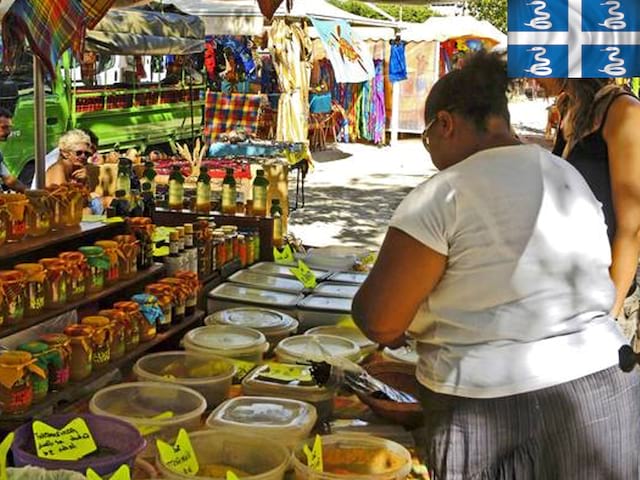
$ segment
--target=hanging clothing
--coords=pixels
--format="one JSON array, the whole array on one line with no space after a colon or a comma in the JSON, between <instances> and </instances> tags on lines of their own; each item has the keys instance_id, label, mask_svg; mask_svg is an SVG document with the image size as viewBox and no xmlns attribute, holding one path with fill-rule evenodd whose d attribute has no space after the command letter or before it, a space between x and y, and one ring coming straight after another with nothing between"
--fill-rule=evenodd
<instances>
[{"instance_id":1,"label":"hanging clothing","mask_svg":"<svg viewBox=\"0 0 640 480\"><path fill-rule=\"evenodd\" d=\"M372 112L370 118L370 125L369 127L373 134L373 142L376 144L382 144L385 140L386 114L384 83L384 64L383 60L374 60L376 74L373 80L371 106Z\"/></svg>"},{"instance_id":2,"label":"hanging clothing","mask_svg":"<svg viewBox=\"0 0 640 480\"><path fill-rule=\"evenodd\" d=\"M390 44L391 49L390 53L389 74L389 78L391 82L395 82L405 80L408 78L405 50L406 42L400 40L398 41L391 41Z\"/></svg>"}]
</instances>

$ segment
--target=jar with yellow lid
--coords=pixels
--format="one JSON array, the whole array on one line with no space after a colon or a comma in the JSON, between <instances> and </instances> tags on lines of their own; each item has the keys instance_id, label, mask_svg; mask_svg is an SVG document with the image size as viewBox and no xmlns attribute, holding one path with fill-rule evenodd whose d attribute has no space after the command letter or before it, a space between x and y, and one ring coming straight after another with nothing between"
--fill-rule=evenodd
<instances>
[{"instance_id":1,"label":"jar with yellow lid","mask_svg":"<svg viewBox=\"0 0 640 480\"><path fill-rule=\"evenodd\" d=\"M107 317L99 316L89 316L83 318L81 321L81 325L87 325L93 328L93 332L91 337L93 341L93 346L92 369L99 369L107 365L111 359L111 322Z\"/></svg>"},{"instance_id":2,"label":"jar with yellow lid","mask_svg":"<svg viewBox=\"0 0 640 480\"><path fill-rule=\"evenodd\" d=\"M49 391L49 364L55 361L61 361L58 353L50 348L46 343L39 341L32 341L18 345L17 350L30 353L36 364L45 374L43 377L34 372L31 372L31 380L33 392L33 403L39 403L45 399Z\"/></svg>"},{"instance_id":3,"label":"jar with yellow lid","mask_svg":"<svg viewBox=\"0 0 640 480\"><path fill-rule=\"evenodd\" d=\"M105 282L107 286L117 283L120 277L120 270L119 266L122 253L119 248L118 243L112 240L102 240L94 243L95 246L101 247L104 251L104 255L109 259L110 265L108 270L106 270L105 278Z\"/></svg>"},{"instance_id":4,"label":"jar with yellow lid","mask_svg":"<svg viewBox=\"0 0 640 480\"><path fill-rule=\"evenodd\" d=\"M134 235L118 235L113 239L118 245L121 254L119 257L119 271L121 279L129 279L134 277L137 273L137 264L139 245L138 241Z\"/></svg>"},{"instance_id":5,"label":"jar with yellow lid","mask_svg":"<svg viewBox=\"0 0 640 480\"><path fill-rule=\"evenodd\" d=\"M44 258L38 262L44 267L46 272L45 293L45 303L47 308L52 309L62 308L67 302L67 266L65 262L58 258Z\"/></svg>"},{"instance_id":6,"label":"jar with yellow lid","mask_svg":"<svg viewBox=\"0 0 640 480\"><path fill-rule=\"evenodd\" d=\"M66 387L69 381L70 376L71 342L69 337L60 333L41 334L40 340L48 345L51 350L57 352L59 361L53 361L49 363L49 387L50 391L58 391Z\"/></svg>"},{"instance_id":7,"label":"jar with yellow lid","mask_svg":"<svg viewBox=\"0 0 640 480\"><path fill-rule=\"evenodd\" d=\"M24 413L30 408L33 402L33 389L31 381L31 374L35 373L43 377L47 374L37 366L31 354L27 352L15 351L7 351L0 353L0 408L5 415L12 415Z\"/></svg>"},{"instance_id":8,"label":"jar with yellow lid","mask_svg":"<svg viewBox=\"0 0 640 480\"><path fill-rule=\"evenodd\" d=\"M117 325L121 327L124 339L125 352L129 352L133 350L138 346L140 341L139 326L137 322L132 320L128 315L121 310L115 309L106 309L98 311L98 315L106 317L110 319L113 326ZM112 358L117 359L117 353L112 345ZM114 352L116 356L114 357Z\"/></svg>"},{"instance_id":9,"label":"jar with yellow lid","mask_svg":"<svg viewBox=\"0 0 640 480\"><path fill-rule=\"evenodd\" d=\"M4 300L0 306L1 315L4 320L4 324L9 325L15 325L23 320L25 312L25 299L26 301L25 290L26 283L24 273L16 270L8 270L6 271L0 271L0 289L4 296Z\"/></svg>"},{"instance_id":10,"label":"jar with yellow lid","mask_svg":"<svg viewBox=\"0 0 640 480\"><path fill-rule=\"evenodd\" d=\"M161 280L157 283L169 285L173 290L173 298L174 300L173 305L172 322L175 324L180 323L185 319L186 307L186 301L191 293L191 289L189 285L185 280L173 277L168 277Z\"/></svg>"},{"instance_id":11,"label":"jar with yellow lid","mask_svg":"<svg viewBox=\"0 0 640 480\"><path fill-rule=\"evenodd\" d=\"M35 316L43 312L46 306L46 296L45 292L46 272L42 265L37 263L16 264L15 270L22 272L25 277L25 316Z\"/></svg>"},{"instance_id":12,"label":"jar with yellow lid","mask_svg":"<svg viewBox=\"0 0 640 480\"><path fill-rule=\"evenodd\" d=\"M140 342L146 342L155 338L157 332L155 324L151 324L142 313L139 304L133 301L120 301L113 305L114 308L122 311L128 315L130 319L138 324L140 335Z\"/></svg>"},{"instance_id":13,"label":"jar with yellow lid","mask_svg":"<svg viewBox=\"0 0 640 480\"><path fill-rule=\"evenodd\" d=\"M27 230L27 234L32 237L39 237L45 235L51 230L52 208L52 201L49 194L46 190L27 190L25 193L29 202L26 212Z\"/></svg>"},{"instance_id":14,"label":"jar with yellow lid","mask_svg":"<svg viewBox=\"0 0 640 480\"><path fill-rule=\"evenodd\" d=\"M27 232L26 211L29 202L25 194L18 193L2 194L1 196L5 203L5 207L8 213L7 242L12 243L20 241L25 237Z\"/></svg>"},{"instance_id":15,"label":"jar with yellow lid","mask_svg":"<svg viewBox=\"0 0 640 480\"><path fill-rule=\"evenodd\" d=\"M189 289L189 294L187 297L185 304L185 316L188 317L192 316L196 313L199 292L201 287L198 275L192 272L183 272L185 271L176 273L175 277L181 280L183 280Z\"/></svg>"},{"instance_id":16,"label":"jar with yellow lid","mask_svg":"<svg viewBox=\"0 0 640 480\"><path fill-rule=\"evenodd\" d=\"M94 246L85 246L79 248L78 251L84 255L86 259L88 267L88 272L86 278L86 283L85 288L87 293L94 293L102 291L105 286L106 273L111 266L111 261L109 257L105 255L104 249L102 247Z\"/></svg>"},{"instance_id":17,"label":"jar with yellow lid","mask_svg":"<svg viewBox=\"0 0 640 480\"><path fill-rule=\"evenodd\" d=\"M64 333L70 340L71 351L70 364L70 379L74 382L78 382L83 380L90 376L92 372L93 356L93 326L76 324L68 326L64 329Z\"/></svg>"},{"instance_id":18,"label":"jar with yellow lid","mask_svg":"<svg viewBox=\"0 0 640 480\"><path fill-rule=\"evenodd\" d=\"M67 280L67 296L69 301L78 300L84 298L86 291L87 277L89 273L89 267L85 255L78 251L71 252L64 252L59 255L59 258L66 264Z\"/></svg>"}]
</instances>

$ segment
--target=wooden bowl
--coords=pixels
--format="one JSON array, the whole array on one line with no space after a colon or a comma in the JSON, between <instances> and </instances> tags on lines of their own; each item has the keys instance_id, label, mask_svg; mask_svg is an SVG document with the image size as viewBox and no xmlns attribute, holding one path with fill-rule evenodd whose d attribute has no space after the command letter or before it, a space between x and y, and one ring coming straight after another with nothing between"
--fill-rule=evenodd
<instances>
[{"instance_id":1,"label":"wooden bowl","mask_svg":"<svg viewBox=\"0 0 640 480\"><path fill-rule=\"evenodd\" d=\"M415 375L415 366L397 362L383 361L364 365L365 370L375 378L390 386L415 397L418 401L414 403L399 403L357 393L359 399L368 406L375 413L382 417L412 429L420 427L423 422L423 410L419 400L419 385Z\"/></svg>"}]
</instances>

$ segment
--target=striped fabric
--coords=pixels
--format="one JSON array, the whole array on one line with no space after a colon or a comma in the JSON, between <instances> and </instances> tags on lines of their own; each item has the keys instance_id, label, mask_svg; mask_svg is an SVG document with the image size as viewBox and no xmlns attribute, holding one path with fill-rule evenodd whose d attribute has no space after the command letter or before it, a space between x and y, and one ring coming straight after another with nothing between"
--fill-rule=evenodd
<instances>
[{"instance_id":1,"label":"striped fabric","mask_svg":"<svg viewBox=\"0 0 640 480\"><path fill-rule=\"evenodd\" d=\"M640 427L640 377L637 372L626 374L615 367L573 381L549 388L514 396L492 399L471 399L439 394L422 388L422 401L425 409L427 462L433 480L573 480L622 480L639 478Z\"/></svg>"}]
</instances>

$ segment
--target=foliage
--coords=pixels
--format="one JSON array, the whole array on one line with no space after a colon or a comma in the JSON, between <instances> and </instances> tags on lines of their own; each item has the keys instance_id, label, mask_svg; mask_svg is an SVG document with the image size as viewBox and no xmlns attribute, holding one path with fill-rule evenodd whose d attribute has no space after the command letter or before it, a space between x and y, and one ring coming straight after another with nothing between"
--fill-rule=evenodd
<instances>
[{"instance_id":1,"label":"foliage","mask_svg":"<svg viewBox=\"0 0 640 480\"><path fill-rule=\"evenodd\" d=\"M472 0L467 3L468 13L479 20L487 20L504 33L507 33L507 0Z\"/></svg>"},{"instance_id":2,"label":"foliage","mask_svg":"<svg viewBox=\"0 0 640 480\"><path fill-rule=\"evenodd\" d=\"M405 5L403 6L396 4L380 4L379 7L390 15L397 19L400 19L400 10L402 7L402 20L406 22L413 22L420 23L426 21L429 17L438 15L430 7L426 6ZM381 20L388 20L388 19L360 1L354 0L327 0L333 5L350 13L364 17Z\"/></svg>"}]
</instances>

